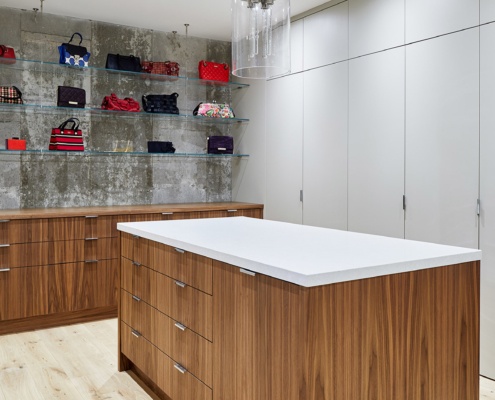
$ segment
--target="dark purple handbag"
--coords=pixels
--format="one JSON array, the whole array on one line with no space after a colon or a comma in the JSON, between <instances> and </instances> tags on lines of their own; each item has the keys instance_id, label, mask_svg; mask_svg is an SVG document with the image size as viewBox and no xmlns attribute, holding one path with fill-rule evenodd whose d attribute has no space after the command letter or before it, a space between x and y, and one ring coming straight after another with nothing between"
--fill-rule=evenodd
<instances>
[{"instance_id":1,"label":"dark purple handbag","mask_svg":"<svg viewBox=\"0 0 495 400\"><path fill-rule=\"evenodd\" d=\"M212 136L207 138L207 150L208 154L233 154L233 136Z\"/></svg>"}]
</instances>

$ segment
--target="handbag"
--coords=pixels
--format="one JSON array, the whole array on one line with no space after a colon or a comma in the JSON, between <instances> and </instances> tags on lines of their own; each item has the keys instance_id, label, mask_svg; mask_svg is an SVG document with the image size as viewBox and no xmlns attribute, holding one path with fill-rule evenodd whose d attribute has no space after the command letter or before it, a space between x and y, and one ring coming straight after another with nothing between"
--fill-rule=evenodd
<instances>
[{"instance_id":1,"label":"handbag","mask_svg":"<svg viewBox=\"0 0 495 400\"><path fill-rule=\"evenodd\" d=\"M121 111L139 112L140 108L139 103L133 99L128 97L123 99L118 98L113 92L110 96L105 96L102 103L102 109L108 110Z\"/></svg>"},{"instance_id":2,"label":"handbag","mask_svg":"<svg viewBox=\"0 0 495 400\"><path fill-rule=\"evenodd\" d=\"M57 106L61 107L84 108L86 103L86 93L84 89L74 87L62 86L58 86L57 95Z\"/></svg>"},{"instance_id":3,"label":"handbag","mask_svg":"<svg viewBox=\"0 0 495 400\"><path fill-rule=\"evenodd\" d=\"M117 54L108 54L107 56L105 68L109 69L126 71L135 72L141 72L142 69L141 66L140 58L132 55L126 56L121 55Z\"/></svg>"},{"instance_id":4,"label":"handbag","mask_svg":"<svg viewBox=\"0 0 495 400\"><path fill-rule=\"evenodd\" d=\"M147 144L148 149L148 153L175 153L176 149L173 147L173 143L172 142L164 141L148 141Z\"/></svg>"},{"instance_id":5,"label":"handbag","mask_svg":"<svg viewBox=\"0 0 495 400\"><path fill-rule=\"evenodd\" d=\"M178 63L169 61L164 62L142 61L142 72L156 74L174 76L179 76L179 72L180 68Z\"/></svg>"},{"instance_id":6,"label":"handbag","mask_svg":"<svg viewBox=\"0 0 495 400\"><path fill-rule=\"evenodd\" d=\"M198 65L199 78L201 79L208 80L229 82L230 70L228 63L222 63L224 64L202 60L201 60Z\"/></svg>"},{"instance_id":7,"label":"handbag","mask_svg":"<svg viewBox=\"0 0 495 400\"><path fill-rule=\"evenodd\" d=\"M207 150L208 154L233 154L233 136L211 136L207 138Z\"/></svg>"},{"instance_id":8,"label":"handbag","mask_svg":"<svg viewBox=\"0 0 495 400\"><path fill-rule=\"evenodd\" d=\"M0 103L15 104L23 104L22 95L21 91L15 86L0 86Z\"/></svg>"},{"instance_id":9,"label":"handbag","mask_svg":"<svg viewBox=\"0 0 495 400\"><path fill-rule=\"evenodd\" d=\"M62 123L58 128L52 128L52 131L49 146L49 150L70 151L84 151L84 144L82 134L82 132L79 128L79 119L75 118L70 118ZM68 127L71 123L72 127Z\"/></svg>"},{"instance_id":10,"label":"handbag","mask_svg":"<svg viewBox=\"0 0 495 400\"><path fill-rule=\"evenodd\" d=\"M71 37L68 43L62 43L58 48L60 57L58 62L61 64L65 64L82 67L87 67L89 62L90 54L87 50L87 48L81 45L83 39L81 34L76 32ZM80 41L79 45L70 44L76 34L80 37Z\"/></svg>"},{"instance_id":11,"label":"handbag","mask_svg":"<svg viewBox=\"0 0 495 400\"><path fill-rule=\"evenodd\" d=\"M143 95L142 100L143 108L145 112L156 113L179 114L179 110L177 106L177 98L180 96L176 93L173 93L169 95L164 94L160 95Z\"/></svg>"},{"instance_id":12,"label":"handbag","mask_svg":"<svg viewBox=\"0 0 495 400\"><path fill-rule=\"evenodd\" d=\"M224 103L206 103L200 102L193 111L193 115L198 116L216 118L236 118L233 110L228 104Z\"/></svg>"},{"instance_id":13,"label":"handbag","mask_svg":"<svg viewBox=\"0 0 495 400\"><path fill-rule=\"evenodd\" d=\"M3 45L0 45L0 63L7 64L12 64L16 62L15 59L16 58L14 48Z\"/></svg>"}]
</instances>

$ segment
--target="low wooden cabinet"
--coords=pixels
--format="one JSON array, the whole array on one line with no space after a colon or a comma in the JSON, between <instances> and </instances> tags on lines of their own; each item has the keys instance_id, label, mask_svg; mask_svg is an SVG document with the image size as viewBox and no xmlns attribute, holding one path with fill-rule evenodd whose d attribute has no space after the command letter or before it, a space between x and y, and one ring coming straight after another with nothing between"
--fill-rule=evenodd
<instances>
[{"instance_id":1,"label":"low wooden cabinet","mask_svg":"<svg viewBox=\"0 0 495 400\"><path fill-rule=\"evenodd\" d=\"M118 222L145 221L176 219L223 217L242 215L259 218L263 218L263 206L258 204L240 203L193 203L161 205L100 207L27 210L0 210L0 334L9 333L117 316L117 305L120 293L119 270L121 245L116 227ZM157 255L147 252L142 255L131 253L126 255L138 264L149 265L149 257L156 259ZM171 274L177 281L191 276L191 267L185 267L186 274ZM141 246L124 246L124 248L135 248L140 251ZM141 279L138 274L128 279ZM163 266L157 265L157 271ZM143 285L142 292L147 290ZM139 286L145 283L135 283Z\"/></svg>"}]
</instances>

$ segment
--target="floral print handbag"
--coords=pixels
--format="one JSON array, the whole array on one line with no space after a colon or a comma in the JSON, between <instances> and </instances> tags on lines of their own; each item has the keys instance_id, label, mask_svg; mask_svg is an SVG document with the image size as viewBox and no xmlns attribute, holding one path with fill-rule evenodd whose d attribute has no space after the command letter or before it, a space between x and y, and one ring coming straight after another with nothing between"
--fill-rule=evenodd
<instances>
[{"instance_id":1,"label":"floral print handbag","mask_svg":"<svg viewBox=\"0 0 495 400\"><path fill-rule=\"evenodd\" d=\"M214 102L212 103L200 102L193 112L193 115L198 116L214 118L235 118L234 112L230 105L225 103L218 103Z\"/></svg>"}]
</instances>

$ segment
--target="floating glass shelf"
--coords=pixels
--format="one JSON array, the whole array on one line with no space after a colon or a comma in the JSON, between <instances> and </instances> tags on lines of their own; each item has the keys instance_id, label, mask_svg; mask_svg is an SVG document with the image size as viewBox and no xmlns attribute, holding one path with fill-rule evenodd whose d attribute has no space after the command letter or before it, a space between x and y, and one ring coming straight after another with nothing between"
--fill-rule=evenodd
<instances>
[{"instance_id":1,"label":"floating glass shelf","mask_svg":"<svg viewBox=\"0 0 495 400\"><path fill-rule=\"evenodd\" d=\"M56 156L63 155L86 156L142 156L165 157L203 158L229 158L250 157L246 154L216 154L194 153L159 153L137 152L124 152L102 151L54 151L37 149L39 150L25 150L21 151L17 150L12 150L0 149L0 154L4 155L6 154L13 155L32 154Z\"/></svg>"}]
</instances>

